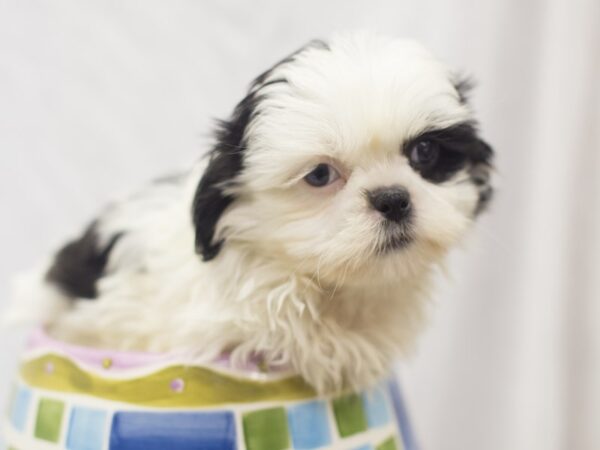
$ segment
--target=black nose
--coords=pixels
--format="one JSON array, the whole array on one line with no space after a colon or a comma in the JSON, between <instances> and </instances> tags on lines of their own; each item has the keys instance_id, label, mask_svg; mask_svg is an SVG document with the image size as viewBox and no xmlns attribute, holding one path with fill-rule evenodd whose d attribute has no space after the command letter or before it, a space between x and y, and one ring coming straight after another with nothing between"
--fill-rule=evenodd
<instances>
[{"instance_id":1,"label":"black nose","mask_svg":"<svg viewBox=\"0 0 600 450\"><path fill-rule=\"evenodd\" d=\"M410 215L412 209L409 191L399 186L392 186L369 191L367 195L370 203L374 209L380 212L387 219L394 222L400 222L407 219Z\"/></svg>"}]
</instances>

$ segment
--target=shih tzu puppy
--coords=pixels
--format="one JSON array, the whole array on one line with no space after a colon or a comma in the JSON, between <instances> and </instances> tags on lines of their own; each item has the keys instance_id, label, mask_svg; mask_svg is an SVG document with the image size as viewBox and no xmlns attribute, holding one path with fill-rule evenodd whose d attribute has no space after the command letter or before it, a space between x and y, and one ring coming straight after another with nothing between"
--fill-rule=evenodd
<instances>
[{"instance_id":1,"label":"shih tzu puppy","mask_svg":"<svg viewBox=\"0 0 600 450\"><path fill-rule=\"evenodd\" d=\"M330 42L313 41L255 79L229 119L219 123L212 151L188 173L159 180L144 190L107 208L80 237L68 243L40 269L22 279L10 316L14 319L33 319L44 324L53 336L72 342L106 348L152 351L187 352L207 361L227 352L235 363L260 357L266 366L284 366L294 369L320 392L365 388L387 374L396 355L410 346L419 330L433 272L453 245L460 241L489 200L492 150L478 135L476 122L465 96L466 83L459 81L448 68L415 42L360 33L335 36Z\"/></svg>"}]
</instances>

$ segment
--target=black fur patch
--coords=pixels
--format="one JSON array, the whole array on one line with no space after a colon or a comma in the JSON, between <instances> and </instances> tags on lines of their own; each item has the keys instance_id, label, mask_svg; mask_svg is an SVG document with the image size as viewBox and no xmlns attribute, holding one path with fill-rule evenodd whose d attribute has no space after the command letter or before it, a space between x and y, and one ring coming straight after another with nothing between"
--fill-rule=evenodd
<instances>
[{"instance_id":1,"label":"black fur patch","mask_svg":"<svg viewBox=\"0 0 600 450\"><path fill-rule=\"evenodd\" d=\"M192 209L192 216L195 229L195 241L196 251L202 255L204 261L208 261L217 256L224 241L213 242L216 226L222 214L235 199L233 195L226 192L226 188L235 185L237 177L243 168L243 156L247 146L245 137L245 133L248 125L257 113L256 108L261 99L261 88L274 83L287 83L286 79L277 79L266 82L273 70L282 65L293 61L298 53L312 47L327 49L327 44L321 41L311 41L310 43L282 60L260 75L253 81L245 98L236 106L230 119L226 121L219 121L216 133L216 143L209 155L210 160L205 172L199 183L194 199Z\"/></svg>"},{"instance_id":2,"label":"black fur patch","mask_svg":"<svg viewBox=\"0 0 600 450\"><path fill-rule=\"evenodd\" d=\"M404 153L410 161L410 153L413 146L420 141L427 140L436 144L439 148L439 157L436 163L432 166L420 171L422 177L435 183L441 183L447 181L460 170L466 169L471 182L477 187L479 198L475 212L475 216L483 211L489 203L493 194L493 189L490 182L490 174L492 170L493 151L491 147L478 136L476 126L472 123L467 122L444 129L430 130L408 141L404 146Z\"/></svg>"},{"instance_id":3,"label":"black fur patch","mask_svg":"<svg viewBox=\"0 0 600 450\"><path fill-rule=\"evenodd\" d=\"M493 197L493 189L490 183L490 173L492 169L493 149L484 141L479 138L478 149L476 157L471 160L471 165L468 171L472 182L477 186L479 193L479 200L475 212L476 216L485 210ZM475 85L475 83L472 78L464 76L456 76L453 83L458 95L459 100L461 104L468 104L470 94Z\"/></svg>"},{"instance_id":4,"label":"black fur patch","mask_svg":"<svg viewBox=\"0 0 600 450\"><path fill-rule=\"evenodd\" d=\"M195 240L196 250L203 255L203 261L209 261L217 255L222 245L222 240L213 244L213 239L217 222L224 211L234 200L233 196L224 192L225 188L233 183L237 175L241 172L243 165L242 155L246 148L244 133L254 113L257 101L256 95L252 92L236 106L232 118L228 121L221 121L216 133L217 143L210 153L210 160L205 172L199 183L193 202L192 215L195 228Z\"/></svg>"},{"instance_id":5,"label":"black fur patch","mask_svg":"<svg viewBox=\"0 0 600 450\"><path fill-rule=\"evenodd\" d=\"M479 138L474 123L465 122L448 128L427 131L407 142L404 146L404 153L410 161L410 154L414 145L421 141L429 141L439 147L439 156L437 162L425 170L419 172L424 178L436 183L440 183L446 181L459 171L470 165L485 164L491 164L492 151L488 144Z\"/></svg>"},{"instance_id":6,"label":"black fur patch","mask_svg":"<svg viewBox=\"0 0 600 450\"><path fill-rule=\"evenodd\" d=\"M490 174L492 170L491 161L487 159L487 161L474 164L470 167L469 172L470 179L477 188L479 197L475 212L475 215L478 215L486 209L493 197L494 191L490 181Z\"/></svg>"},{"instance_id":7,"label":"black fur patch","mask_svg":"<svg viewBox=\"0 0 600 450\"><path fill-rule=\"evenodd\" d=\"M118 234L112 237L106 245L100 246L95 223L93 223L80 238L68 243L56 254L54 262L46 275L46 279L57 286L66 294L75 298L93 299L97 297L96 281L104 274L109 255L114 246L123 234Z\"/></svg>"}]
</instances>

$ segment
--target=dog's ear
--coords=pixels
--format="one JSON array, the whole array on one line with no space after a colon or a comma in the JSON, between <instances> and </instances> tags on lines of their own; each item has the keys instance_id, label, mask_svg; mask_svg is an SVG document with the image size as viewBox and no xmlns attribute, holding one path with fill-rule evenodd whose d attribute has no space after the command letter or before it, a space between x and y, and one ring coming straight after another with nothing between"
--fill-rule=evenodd
<instances>
[{"instance_id":1,"label":"dog's ear","mask_svg":"<svg viewBox=\"0 0 600 450\"><path fill-rule=\"evenodd\" d=\"M465 104L469 103L469 99L471 92L475 86L475 81L469 76L462 74L453 74L451 77L451 81L453 85L457 92L460 103Z\"/></svg>"},{"instance_id":2,"label":"dog's ear","mask_svg":"<svg viewBox=\"0 0 600 450\"><path fill-rule=\"evenodd\" d=\"M287 83L287 79L271 76L278 67L292 62L299 53L311 48L327 50L328 46L324 41L315 40L310 42L297 51L288 56L260 75L251 84L247 96L237 105L230 120L224 121L219 121L216 136L216 143L209 156L210 160L204 174L199 183L193 202L193 222L195 229L195 241L196 251L202 255L204 261L209 261L217 256L223 244L223 239L214 242L216 226L221 216L227 208L235 199L229 188L236 185L238 176L243 169L244 159L247 144L245 134L249 123L257 112L257 106L263 96L261 89L266 86L278 83Z\"/></svg>"},{"instance_id":3,"label":"dog's ear","mask_svg":"<svg viewBox=\"0 0 600 450\"><path fill-rule=\"evenodd\" d=\"M236 184L236 179L243 167L243 155L246 149L245 132L255 110L256 100L255 96L250 92L236 107L230 120L224 121L219 121L216 133L216 143L209 156L209 163L198 185L193 202L192 214L195 231L195 241L196 251L202 255L204 261L208 261L217 256L224 240L214 241L215 229L221 216L226 209L236 198L227 190Z\"/></svg>"}]
</instances>

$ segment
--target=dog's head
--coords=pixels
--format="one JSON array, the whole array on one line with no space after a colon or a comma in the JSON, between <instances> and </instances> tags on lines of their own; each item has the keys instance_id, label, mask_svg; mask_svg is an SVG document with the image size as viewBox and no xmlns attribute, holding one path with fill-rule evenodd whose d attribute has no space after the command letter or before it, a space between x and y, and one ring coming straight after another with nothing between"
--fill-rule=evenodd
<instances>
[{"instance_id":1,"label":"dog's head","mask_svg":"<svg viewBox=\"0 0 600 450\"><path fill-rule=\"evenodd\" d=\"M221 123L209 163L198 187L193 206L197 250L207 262L232 245L280 261L296 271L305 272L327 281L393 278L411 273L441 257L460 238L490 199L491 148L478 136L476 124L465 98L465 85L427 51L412 41L388 39L363 33L336 37L330 43L312 42L255 79L246 97L238 104L230 120Z\"/></svg>"}]
</instances>

